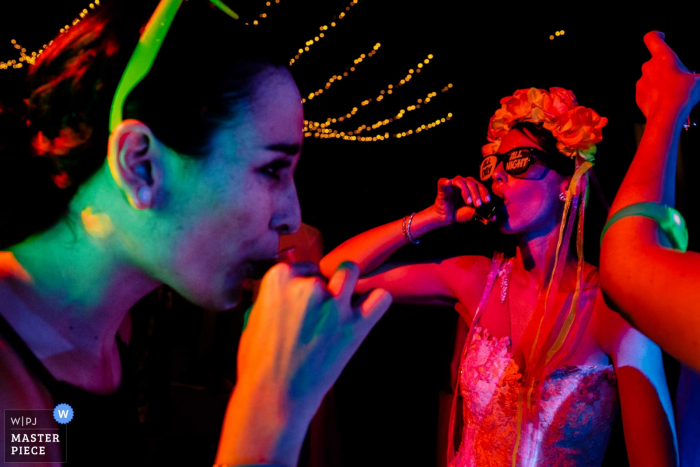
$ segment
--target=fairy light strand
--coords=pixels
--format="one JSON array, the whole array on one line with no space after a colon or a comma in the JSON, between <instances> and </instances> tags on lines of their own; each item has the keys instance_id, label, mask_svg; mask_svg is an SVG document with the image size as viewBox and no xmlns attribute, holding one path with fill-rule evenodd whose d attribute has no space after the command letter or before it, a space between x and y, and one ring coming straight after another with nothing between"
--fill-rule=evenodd
<instances>
[{"instance_id":1,"label":"fairy light strand","mask_svg":"<svg viewBox=\"0 0 700 467\"><path fill-rule=\"evenodd\" d=\"M290 58L289 66L291 66L298 61L305 52L309 52L311 47L325 37L325 31L330 30L328 25L319 26L320 33L312 39L306 41L303 47L298 49L297 53L291 60ZM331 28L335 28L338 24L336 21L340 22L341 20L345 18L347 12L349 12L353 6L357 4L359 0L352 0L345 10L338 15L333 17L333 21L329 24Z\"/></svg>"},{"instance_id":2,"label":"fairy light strand","mask_svg":"<svg viewBox=\"0 0 700 467\"><path fill-rule=\"evenodd\" d=\"M451 120L453 116L453 113L449 113L444 117L419 126L414 129L410 129L407 131L390 134L388 131L382 134L377 134L370 136L342 135L339 133L316 133L309 131L304 133L304 137L312 137L320 139L342 139L347 141L370 142L385 141L393 138L396 139L400 139L419 134L434 128Z\"/></svg>"},{"instance_id":3,"label":"fairy light strand","mask_svg":"<svg viewBox=\"0 0 700 467\"><path fill-rule=\"evenodd\" d=\"M319 122L305 121L305 132L310 130L327 134L332 133L338 133L342 136L345 135L352 136L367 131L374 130L394 122L404 117L407 112L411 112L420 109L422 105L428 105L434 98L438 96L438 92L431 92L424 98L417 99L417 103L400 110L399 112L392 117L386 119L380 120L373 124L369 125L362 125L356 128L355 130L346 132L339 132L326 127L322 127ZM440 92L444 93L452 89L453 85L451 83L441 89Z\"/></svg>"},{"instance_id":4,"label":"fairy light strand","mask_svg":"<svg viewBox=\"0 0 700 467\"><path fill-rule=\"evenodd\" d=\"M392 95L394 91L406 84L423 69L424 65L428 65L434 57L432 54L429 54L426 59L418 64L415 69L412 68L408 70L407 75L395 84L390 84L384 89L382 89L376 97L363 100L358 106L354 106L349 112L334 118L328 117L325 122L319 124L323 129L334 123L342 122L351 118L368 105L374 102L380 102L386 97Z\"/></svg>"},{"instance_id":5,"label":"fairy light strand","mask_svg":"<svg viewBox=\"0 0 700 467\"><path fill-rule=\"evenodd\" d=\"M354 66L346 67L344 72L338 75L334 75L328 80L324 86L313 92L309 93L307 97L301 99L303 104L317 97L330 88L335 82L340 81L344 78L348 77L349 75L357 70L357 66L365 60L374 56L382 45L378 42L368 54L361 54L358 58L353 61Z\"/></svg>"},{"instance_id":6,"label":"fairy light strand","mask_svg":"<svg viewBox=\"0 0 700 467\"><path fill-rule=\"evenodd\" d=\"M259 17L255 19L251 22L246 22L245 25L248 26L256 26L260 25L262 21L268 17L268 13L264 11L257 16ZM267 8L271 7L273 3L275 4L279 4L281 0L268 0L270 1L266 1L265 5Z\"/></svg>"},{"instance_id":7,"label":"fairy light strand","mask_svg":"<svg viewBox=\"0 0 700 467\"><path fill-rule=\"evenodd\" d=\"M14 39L12 39L11 43L15 49L19 50L19 59L13 59L6 61L0 63L0 70L9 69L18 69L23 68L24 64L33 65L38 57L49 47L53 44L53 40L43 45L41 49L30 53ZM59 36L67 32L72 27L76 25L89 14L90 10L94 10L98 6L100 6L100 0L94 0L94 2L89 4L89 8L83 9L75 19L69 24L67 24L59 30Z\"/></svg>"},{"instance_id":8,"label":"fairy light strand","mask_svg":"<svg viewBox=\"0 0 700 467\"><path fill-rule=\"evenodd\" d=\"M361 125L352 131L344 132L331 129L330 125L352 118L359 110L374 102L380 102L402 86L406 84L434 58L431 53L425 60L410 70L407 75L396 84L390 84L375 97L366 99L347 113L335 118L329 118L324 122L305 121L304 136L322 139L342 139L348 141L371 142L399 139L418 134L434 128L451 120L454 114L449 113L444 117L409 130L396 133L385 132L366 136L358 134L381 128L400 119L408 112L420 109L421 105L426 105L439 94L435 92L430 93L423 99L418 99L417 103L402 109L391 118L378 121L371 125ZM38 57L52 44L53 40L46 43L37 51L30 52L13 38L10 44L19 52L19 58L0 62L0 70L23 68L25 64L33 65ZM378 42L367 55L363 54L354 61L354 66L346 68L342 74L331 77L325 85L301 101L305 103L320 95L337 81L341 81L355 71L361 62L375 55L381 46ZM100 0L95 0L82 10L74 20L60 29L58 36L66 33L100 5ZM325 25L320 27L320 33L306 43L290 61L290 66L297 62L303 53L310 51L311 47L325 37L324 31L328 31L329 27ZM331 29L335 27L359 0L353 0L330 24ZM253 27L259 25L263 19L267 19L268 15L264 10L252 23ZM270 7L273 3L279 4L281 0L268 0L265 7ZM443 94L453 87L451 83L439 91ZM562 30L559 35L564 35Z\"/></svg>"}]
</instances>

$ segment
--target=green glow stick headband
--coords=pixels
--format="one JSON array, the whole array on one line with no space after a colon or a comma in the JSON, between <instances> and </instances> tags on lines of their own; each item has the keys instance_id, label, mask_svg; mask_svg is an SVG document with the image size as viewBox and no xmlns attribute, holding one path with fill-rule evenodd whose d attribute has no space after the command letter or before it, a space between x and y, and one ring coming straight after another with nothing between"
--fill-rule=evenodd
<instances>
[{"instance_id":1,"label":"green glow stick headband","mask_svg":"<svg viewBox=\"0 0 700 467\"><path fill-rule=\"evenodd\" d=\"M123 119L123 109L126 99L132 90L143 80L150 70L155 60L166 35L183 0L161 0L145 28L120 80L112 102L109 125L110 135ZM239 19L238 15L220 0L208 0L215 6L234 19Z\"/></svg>"}]
</instances>

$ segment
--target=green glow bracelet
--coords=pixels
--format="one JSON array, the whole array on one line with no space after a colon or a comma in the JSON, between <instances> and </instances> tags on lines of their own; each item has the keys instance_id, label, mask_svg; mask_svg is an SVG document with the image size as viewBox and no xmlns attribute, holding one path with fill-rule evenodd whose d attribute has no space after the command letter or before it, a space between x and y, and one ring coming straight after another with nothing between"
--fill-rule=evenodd
<instances>
[{"instance_id":1,"label":"green glow bracelet","mask_svg":"<svg viewBox=\"0 0 700 467\"><path fill-rule=\"evenodd\" d=\"M604 226L601 236L601 244L605 234L610 226L622 218L633 216L640 216L649 218L657 222L671 243L674 249L684 252L687 250L688 242L688 230L684 218L676 209L659 203L651 202L642 202L627 206L614 214Z\"/></svg>"}]
</instances>

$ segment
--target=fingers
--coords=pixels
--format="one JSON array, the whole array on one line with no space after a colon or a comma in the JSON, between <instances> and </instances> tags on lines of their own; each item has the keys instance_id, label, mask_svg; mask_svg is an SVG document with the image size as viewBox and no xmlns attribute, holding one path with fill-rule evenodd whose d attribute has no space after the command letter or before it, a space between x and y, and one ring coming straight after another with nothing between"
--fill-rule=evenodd
<instances>
[{"instance_id":1,"label":"fingers","mask_svg":"<svg viewBox=\"0 0 700 467\"><path fill-rule=\"evenodd\" d=\"M662 32L656 31L651 31L644 36L644 41L647 47L651 53L653 57L663 54L669 53L676 55L664 41L665 36Z\"/></svg>"},{"instance_id":2,"label":"fingers","mask_svg":"<svg viewBox=\"0 0 700 467\"><path fill-rule=\"evenodd\" d=\"M296 262L290 264L291 270L291 275L295 277L311 277L313 276L322 277L320 270L317 264L309 261L302 262Z\"/></svg>"},{"instance_id":3,"label":"fingers","mask_svg":"<svg viewBox=\"0 0 700 467\"><path fill-rule=\"evenodd\" d=\"M374 289L369 294L365 300L358 307L360 313L364 319L360 321L367 321L371 323L370 326L374 325L388 309L391 304L393 299L390 293L383 289Z\"/></svg>"},{"instance_id":4,"label":"fingers","mask_svg":"<svg viewBox=\"0 0 700 467\"><path fill-rule=\"evenodd\" d=\"M675 64L669 66L675 66L680 72L689 73L688 69L683 64L676 54L664 41L665 35L658 31L653 31L648 33L644 37L644 41L652 56L652 62L655 59L660 59L670 64Z\"/></svg>"},{"instance_id":5,"label":"fingers","mask_svg":"<svg viewBox=\"0 0 700 467\"><path fill-rule=\"evenodd\" d=\"M457 210L455 214L455 218L456 222L461 223L470 221L473 217L476 210L475 208L469 206L465 206Z\"/></svg>"},{"instance_id":6,"label":"fingers","mask_svg":"<svg viewBox=\"0 0 700 467\"><path fill-rule=\"evenodd\" d=\"M343 262L329 280L328 287L329 292L342 303L349 303L360 275L359 267L355 263L349 262Z\"/></svg>"},{"instance_id":7,"label":"fingers","mask_svg":"<svg viewBox=\"0 0 700 467\"><path fill-rule=\"evenodd\" d=\"M261 288L280 287L287 283L289 279L293 278L292 268L289 264L283 263L278 263L269 269L262 279Z\"/></svg>"},{"instance_id":8,"label":"fingers","mask_svg":"<svg viewBox=\"0 0 700 467\"><path fill-rule=\"evenodd\" d=\"M440 178L438 182L438 191L444 193L449 191L451 186L452 186L452 180L445 178Z\"/></svg>"},{"instance_id":9,"label":"fingers","mask_svg":"<svg viewBox=\"0 0 700 467\"><path fill-rule=\"evenodd\" d=\"M466 183L469 189L470 195L473 200L473 204L477 207L481 206L485 201L482 197L479 185L482 185L476 182L473 178L470 177L466 179Z\"/></svg>"},{"instance_id":10,"label":"fingers","mask_svg":"<svg viewBox=\"0 0 700 467\"><path fill-rule=\"evenodd\" d=\"M484 203L488 203L491 201L491 197L489 192L485 185L481 183L477 182L474 182L478 185L480 196Z\"/></svg>"},{"instance_id":11,"label":"fingers","mask_svg":"<svg viewBox=\"0 0 700 467\"><path fill-rule=\"evenodd\" d=\"M452 181L452 185L458 188L461 192L463 200L467 205L470 205L474 202L472 196L465 179L461 177L455 177Z\"/></svg>"}]
</instances>

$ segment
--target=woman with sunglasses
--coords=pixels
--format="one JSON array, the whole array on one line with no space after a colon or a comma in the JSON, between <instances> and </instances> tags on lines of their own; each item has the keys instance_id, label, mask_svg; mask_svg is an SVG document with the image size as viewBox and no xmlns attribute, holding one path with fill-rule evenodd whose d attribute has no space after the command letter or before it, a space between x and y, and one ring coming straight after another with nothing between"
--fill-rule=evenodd
<instances>
[{"instance_id":1,"label":"woman with sunglasses","mask_svg":"<svg viewBox=\"0 0 700 467\"><path fill-rule=\"evenodd\" d=\"M455 454L452 433L448 439L448 457L450 466L504 466L601 465L619 399L630 465L664 466L678 464L672 410L659 348L606 307L599 290L596 268L583 261L583 230L588 175L605 120L592 110L578 105L572 92L559 88L545 89L523 89L501 100L501 107L490 120L487 145L482 150L485 157L479 169L480 181L468 176L439 180L436 202L427 209L353 237L332 251L321 261L321 271L328 276L342 261L351 260L358 264L362 275L356 290L362 292L376 286L387 289L399 303L453 306L470 326L460 361L457 393L463 397L461 443ZM404 245L419 242L419 237L433 229L471 220L480 206L499 200L504 206L494 214L500 232L514 236L517 246L511 258L497 251L493 258L466 256L416 264L384 264L392 253ZM457 408L454 403L450 431L454 430ZM491 193L483 183L491 182Z\"/></svg>"},{"instance_id":2,"label":"woman with sunglasses","mask_svg":"<svg viewBox=\"0 0 700 467\"><path fill-rule=\"evenodd\" d=\"M13 453L5 435L0 438L0 456L6 462L36 462L42 465L142 465L133 447L138 428L137 402L131 400L129 371L123 371L125 348L116 333L131 305L163 282L199 306L220 310L236 305L244 280L260 277L276 261L280 235L298 230L301 220L293 174L302 144L303 114L299 92L276 47L234 21L236 14L219 1L147 1L108 1L52 43L29 69L26 91L15 90L15 105L0 104L0 178L0 370L0 411L23 409L53 411L58 404L71 405L74 416L66 426L71 438L45 446L47 456L29 459ZM264 462L295 466L310 418L348 359L391 302L389 294L378 289L359 304L350 305L358 271L355 265L343 264L326 285L312 269L280 263L266 273L239 347L237 383L225 418L216 463L229 466ZM193 43L203 44L192 57L183 57Z\"/></svg>"}]
</instances>

